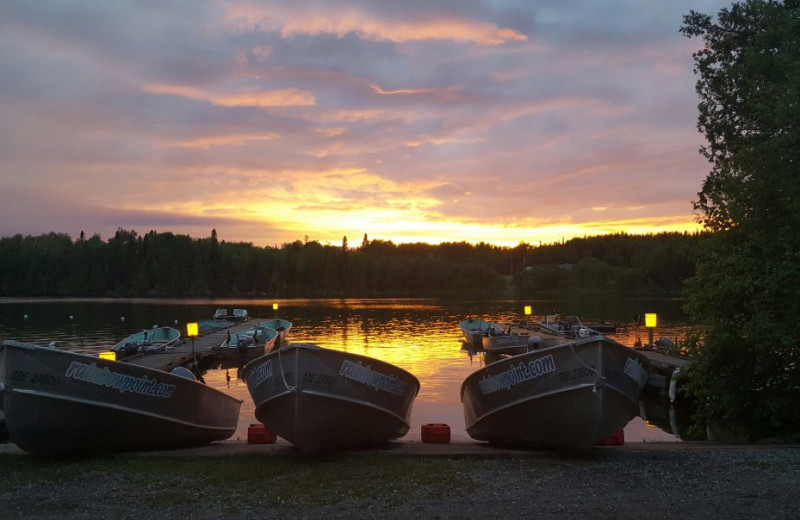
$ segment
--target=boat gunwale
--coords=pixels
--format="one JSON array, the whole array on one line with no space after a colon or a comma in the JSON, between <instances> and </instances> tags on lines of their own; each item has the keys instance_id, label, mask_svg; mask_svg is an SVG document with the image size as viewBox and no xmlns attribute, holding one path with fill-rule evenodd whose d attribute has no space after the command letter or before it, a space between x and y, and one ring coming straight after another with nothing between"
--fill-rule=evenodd
<instances>
[{"instance_id":1,"label":"boat gunwale","mask_svg":"<svg viewBox=\"0 0 800 520\"><path fill-rule=\"evenodd\" d=\"M0 343L0 350L6 347L14 347L34 351L40 349L49 353L69 357L74 356L91 360L98 363L98 366L110 367L117 366L131 367L135 371L140 371L146 374L157 374L160 376L166 376L167 378L194 384L228 398L233 399L242 403L243 401L230 395L223 391L203 383L195 379L190 379L170 372L133 363L129 363L124 360L117 361L107 360L87 353L49 348L34 344L21 342L14 340L2 340Z\"/></svg>"},{"instance_id":2,"label":"boat gunwale","mask_svg":"<svg viewBox=\"0 0 800 520\"><path fill-rule=\"evenodd\" d=\"M612 339L605 336L593 336L595 337L582 338L572 341L568 341L559 344L536 349L520 354L507 357L485 366L468 375L461 384L461 395L464 391L464 388L471 380L476 379L487 373L487 369L503 364L509 364L523 361L527 357L536 357L537 354L549 351L553 349L558 349L570 346L574 349L577 346L600 341L619 346L627 351L636 352L636 356L646 360L646 357L632 347L628 347ZM582 362L587 363L575 351L574 355L579 358Z\"/></svg>"},{"instance_id":3,"label":"boat gunwale","mask_svg":"<svg viewBox=\"0 0 800 520\"><path fill-rule=\"evenodd\" d=\"M293 349L304 350L312 352L329 352L341 354L348 356L354 357L371 362L377 362L402 372L411 378L416 387L414 397L418 396L421 385L418 378L413 374L407 370L399 366L377 358L351 352L324 347L311 343L292 343L288 345L276 348L269 352L245 364L242 368L242 375L245 382L247 381L248 374L251 370L250 365L256 366L256 365L267 361L267 357L279 357L284 353L289 352ZM282 372L282 362L279 362L280 368Z\"/></svg>"}]
</instances>

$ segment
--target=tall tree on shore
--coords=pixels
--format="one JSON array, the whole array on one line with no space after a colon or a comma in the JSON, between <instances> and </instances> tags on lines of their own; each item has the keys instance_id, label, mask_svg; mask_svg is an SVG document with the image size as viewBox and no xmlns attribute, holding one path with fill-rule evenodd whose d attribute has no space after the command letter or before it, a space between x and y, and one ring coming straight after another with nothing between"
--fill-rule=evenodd
<instances>
[{"instance_id":1,"label":"tall tree on shore","mask_svg":"<svg viewBox=\"0 0 800 520\"><path fill-rule=\"evenodd\" d=\"M689 285L690 297L686 309L703 330L690 388L701 407L700 418L736 439L749 440L800 433L800 232L800 109L800 0L748 0L721 10L716 18L692 11L685 17L681 32L688 37L701 37L705 47L693 54L698 81L695 86L700 97L698 127L709 143L700 150L712 166L695 203L701 222L714 233L699 256L696 274Z\"/></svg>"}]
</instances>

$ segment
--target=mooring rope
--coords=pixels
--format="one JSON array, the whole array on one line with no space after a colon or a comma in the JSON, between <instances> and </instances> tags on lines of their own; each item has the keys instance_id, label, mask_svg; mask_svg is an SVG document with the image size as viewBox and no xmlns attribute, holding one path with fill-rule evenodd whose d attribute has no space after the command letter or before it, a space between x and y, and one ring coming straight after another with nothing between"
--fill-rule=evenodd
<instances>
[{"instance_id":1,"label":"mooring rope","mask_svg":"<svg viewBox=\"0 0 800 520\"><path fill-rule=\"evenodd\" d=\"M281 353L284 348L278 347L278 357L279 367L281 375L282 380L287 390L295 391L297 387L289 385L286 379L285 374L283 368ZM297 377L297 374L294 375Z\"/></svg>"},{"instance_id":2,"label":"mooring rope","mask_svg":"<svg viewBox=\"0 0 800 520\"><path fill-rule=\"evenodd\" d=\"M596 375L593 386L592 392L596 394L599 388L605 385L605 379L596 368L587 364L577 353L574 347L576 342L570 342L569 345L571 350L573 354L584 367L588 369Z\"/></svg>"}]
</instances>

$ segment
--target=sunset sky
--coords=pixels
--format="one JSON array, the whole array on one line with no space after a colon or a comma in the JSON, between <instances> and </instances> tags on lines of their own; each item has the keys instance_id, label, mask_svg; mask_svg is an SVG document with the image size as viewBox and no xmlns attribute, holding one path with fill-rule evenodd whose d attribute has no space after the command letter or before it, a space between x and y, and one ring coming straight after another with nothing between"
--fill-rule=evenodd
<instances>
[{"instance_id":1,"label":"sunset sky","mask_svg":"<svg viewBox=\"0 0 800 520\"><path fill-rule=\"evenodd\" d=\"M0 5L0 236L60 232L111 237L117 228L208 236L214 227L222 240L273 246L305 238L339 245L345 235L354 247L364 236L397 242L483 241L502 245L531 244L621 231L639 233L697 229L691 205L710 166L697 152L704 139L696 130L697 102L691 54L701 43L679 35L682 16L692 9L714 15L731 1L420 0L334 1L287 0L67 1L4 0Z\"/></svg>"}]
</instances>

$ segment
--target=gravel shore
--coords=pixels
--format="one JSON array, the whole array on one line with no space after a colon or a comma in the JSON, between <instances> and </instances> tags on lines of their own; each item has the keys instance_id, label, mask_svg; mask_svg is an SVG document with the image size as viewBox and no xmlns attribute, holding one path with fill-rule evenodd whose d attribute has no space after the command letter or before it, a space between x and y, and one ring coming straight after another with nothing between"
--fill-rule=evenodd
<instances>
[{"instance_id":1,"label":"gravel shore","mask_svg":"<svg viewBox=\"0 0 800 520\"><path fill-rule=\"evenodd\" d=\"M633 444L617 447L599 447L582 454L523 451L444 447L428 450L420 445L310 457L291 449L240 447L60 460L44 459L0 449L0 518L55 518L73 520L96 518L144 519L185 517L193 519L306 518L563 518L738 518L779 519L800 518L800 446L718 446L707 443L689 444Z\"/></svg>"}]
</instances>

